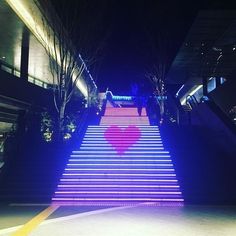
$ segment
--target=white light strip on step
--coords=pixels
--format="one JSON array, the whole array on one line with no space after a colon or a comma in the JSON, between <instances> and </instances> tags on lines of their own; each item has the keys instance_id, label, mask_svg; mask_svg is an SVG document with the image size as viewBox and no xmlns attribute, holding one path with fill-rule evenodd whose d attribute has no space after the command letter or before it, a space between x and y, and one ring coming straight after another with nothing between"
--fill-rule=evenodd
<instances>
[{"instance_id":1,"label":"white light strip on step","mask_svg":"<svg viewBox=\"0 0 236 236\"><path fill-rule=\"evenodd\" d=\"M63 182L80 182L84 181L91 182L118 182L116 181L121 182L177 182L177 180L175 179L157 179L159 180L153 179L99 179L95 178L81 179L83 178L77 179L73 179L61 178L60 181ZM168 178L169 177L174 177L177 175L173 174L169 174Z\"/></svg>"},{"instance_id":2,"label":"white light strip on step","mask_svg":"<svg viewBox=\"0 0 236 236\"><path fill-rule=\"evenodd\" d=\"M133 148L134 147L163 147L163 144L157 143L159 144L136 144L138 143L132 144L131 142L129 143L118 143L120 144L116 146L119 146L117 147L128 146L127 144L131 144ZM96 143L89 144L87 143L82 143L81 147L92 147L96 146ZM107 143L99 143L99 146L102 147L114 147L111 144Z\"/></svg>"},{"instance_id":3,"label":"white light strip on step","mask_svg":"<svg viewBox=\"0 0 236 236\"><path fill-rule=\"evenodd\" d=\"M145 125L113 125L115 126L111 125L100 125L98 126L88 126L87 129L92 130L104 129L111 128L118 128L116 127L120 128L135 127L139 128L141 130L159 130L159 127L155 126Z\"/></svg>"},{"instance_id":4,"label":"white light strip on step","mask_svg":"<svg viewBox=\"0 0 236 236\"><path fill-rule=\"evenodd\" d=\"M105 158L103 157L108 158L106 157L113 158L120 158L121 161L123 158L146 158L155 157L158 161L158 158L169 158L172 156L168 155L154 155L156 156L148 155L130 155L122 154L122 158L121 156L116 154L114 155L105 155L101 154L99 155L95 154L93 155L81 154L83 155L79 154L71 154L70 157L77 157L75 158L84 157L91 157L96 158L94 157L101 158ZM88 160L90 160L89 158ZM146 159L142 159L144 160Z\"/></svg>"},{"instance_id":5,"label":"white light strip on step","mask_svg":"<svg viewBox=\"0 0 236 236\"><path fill-rule=\"evenodd\" d=\"M126 120L131 118L129 117L124 118L126 119L122 119L120 116L119 120L115 120L114 122L114 117L108 117L110 118L102 119L101 120L100 124L105 125L115 126L126 125L132 126L135 125L133 126L140 125L148 125L149 123L148 118L145 118L141 120L137 120L136 118L131 120Z\"/></svg>"},{"instance_id":6,"label":"white light strip on step","mask_svg":"<svg viewBox=\"0 0 236 236\"><path fill-rule=\"evenodd\" d=\"M169 159L165 160L167 159L147 159L143 160L137 159L78 159L80 158L76 159L72 158L74 159L69 159L69 162L82 162L87 161L98 162L96 161L100 162L104 162L108 161L113 162L171 162L171 160Z\"/></svg>"},{"instance_id":7,"label":"white light strip on step","mask_svg":"<svg viewBox=\"0 0 236 236\"><path fill-rule=\"evenodd\" d=\"M156 129L139 129L137 126L138 131L133 131L131 130L130 132L130 130L127 132L132 134L141 133L147 134L145 133L156 134L160 134L160 131ZM88 129L87 128L86 133L100 133L98 134L103 133L120 133L118 132L117 132L114 130L115 131L111 130L107 130L109 129L107 128L103 129ZM125 132L125 128L118 128L122 131L121 132Z\"/></svg>"},{"instance_id":8,"label":"white light strip on step","mask_svg":"<svg viewBox=\"0 0 236 236\"><path fill-rule=\"evenodd\" d=\"M138 146L139 145L145 146L158 144L162 144L162 141L138 141L134 144L133 145L133 146L136 145ZM83 141L82 144L87 144L91 145L98 144L106 144L110 145L106 140L102 141L96 141L90 140L92 141ZM134 142L130 140L131 141L124 140L120 140L119 143L122 144L129 144Z\"/></svg>"},{"instance_id":9,"label":"white light strip on step","mask_svg":"<svg viewBox=\"0 0 236 236\"><path fill-rule=\"evenodd\" d=\"M159 176L166 177L174 177L177 175L175 174L149 174L143 173L145 174L133 173L135 174L126 173L120 174L122 173L100 173L102 174L96 173L68 173L70 174L66 173L63 173L63 176L117 176L115 175L122 176L157 176L161 177Z\"/></svg>"},{"instance_id":10,"label":"white light strip on step","mask_svg":"<svg viewBox=\"0 0 236 236\"><path fill-rule=\"evenodd\" d=\"M116 138L126 139L127 138L128 140L134 138L132 137L136 138L137 136L138 135L133 135L127 134L125 137L124 134L111 134L113 135L109 135L109 139ZM85 134L84 138L104 138L104 134ZM161 136L159 135L153 134L155 135L146 135L142 134L138 139L147 138L161 138Z\"/></svg>"},{"instance_id":11,"label":"white light strip on step","mask_svg":"<svg viewBox=\"0 0 236 236\"><path fill-rule=\"evenodd\" d=\"M97 184L99 185L91 185L85 184L87 185L82 184L80 185L70 184L64 185L66 184L60 184L59 183L58 188L109 188L107 187L112 188L180 188L180 186L178 185L113 185L115 184L111 185L112 184L103 185Z\"/></svg>"},{"instance_id":12,"label":"white light strip on step","mask_svg":"<svg viewBox=\"0 0 236 236\"><path fill-rule=\"evenodd\" d=\"M114 129L129 129L131 128L130 132L135 132L137 128L138 129L143 131L150 130L157 131L161 130L157 127L149 126L145 124L141 124L138 122L140 124L126 124L128 123L120 124L112 124L102 125L95 127L87 127L87 130L108 130L113 129L115 131ZM114 119L114 117L110 117L109 120L112 119ZM146 117L145 119L145 123L147 121ZM125 119L128 119L128 117L125 117ZM121 118L120 116L119 118ZM136 118L135 119L136 121ZM134 128L136 129L133 129Z\"/></svg>"},{"instance_id":13,"label":"white light strip on step","mask_svg":"<svg viewBox=\"0 0 236 236\"><path fill-rule=\"evenodd\" d=\"M123 141L123 142L125 141L130 142L128 141L134 142L134 140L132 138L126 137L125 140L121 138L110 138L111 141ZM136 142L143 141L162 141L162 139L160 138L142 138L140 139ZM84 138L84 141L107 141L103 136L103 138L101 137L99 138Z\"/></svg>"},{"instance_id":14,"label":"white light strip on step","mask_svg":"<svg viewBox=\"0 0 236 236\"><path fill-rule=\"evenodd\" d=\"M139 195L143 194L146 195L144 194L156 195L154 194L167 195L179 195L183 194L179 191L171 192L160 192L162 191L155 192L149 191L151 192L141 191L91 191L87 190L89 191L56 191L55 194L141 194Z\"/></svg>"},{"instance_id":15,"label":"white light strip on step","mask_svg":"<svg viewBox=\"0 0 236 236\"><path fill-rule=\"evenodd\" d=\"M89 128L85 131L90 133L92 132L94 132L97 133L95 132L103 133L107 132L112 133L110 132L114 132L117 130L112 130L112 126L109 130L109 128L100 128L94 129L96 128L91 129L93 128ZM160 130L156 128L151 129L145 128L134 127L136 128L140 131L138 132L145 133L160 133ZM120 131L124 131L128 128L122 127L118 127L116 128L122 130ZM135 130L129 130L129 133L137 133L137 131Z\"/></svg>"},{"instance_id":16,"label":"white light strip on step","mask_svg":"<svg viewBox=\"0 0 236 236\"><path fill-rule=\"evenodd\" d=\"M121 146L116 145L118 146L115 147L111 146L113 147L105 146L106 147L95 146L89 147L85 146L81 146L80 149L81 150L109 150L116 149L120 150L118 149L123 147ZM165 150L163 149L165 148L161 147L135 147L132 146L127 149L132 150Z\"/></svg>"},{"instance_id":17,"label":"white light strip on step","mask_svg":"<svg viewBox=\"0 0 236 236\"><path fill-rule=\"evenodd\" d=\"M68 163L67 166L154 166L152 167L156 166L160 166L171 167L174 165L172 164L151 164L147 163L149 164L144 163L140 164L141 163L72 163L74 164Z\"/></svg>"},{"instance_id":18,"label":"white light strip on step","mask_svg":"<svg viewBox=\"0 0 236 236\"><path fill-rule=\"evenodd\" d=\"M116 170L121 171L165 171L169 172L169 171L171 172L175 170L172 168L155 169L151 169L147 168L148 169L139 168L141 169L135 168L127 168L123 169L111 168L75 168L71 169L69 168L65 168L66 171L70 170L75 171L88 171L86 170L93 171L118 171ZM76 174L71 173L71 174L68 175L78 175L80 174Z\"/></svg>"},{"instance_id":19,"label":"white light strip on step","mask_svg":"<svg viewBox=\"0 0 236 236\"><path fill-rule=\"evenodd\" d=\"M95 149L93 150L95 151L86 151L82 150L76 151L72 151L72 153L90 154L117 154L117 152L115 151L99 151ZM125 151L125 153L130 154L169 154L169 151L133 151L127 150L129 151Z\"/></svg>"},{"instance_id":20,"label":"white light strip on step","mask_svg":"<svg viewBox=\"0 0 236 236\"><path fill-rule=\"evenodd\" d=\"M110 131L106 129L88 129L87 128L86 133L100 133L98 134L102 133L106 133L104 132L109 133L114 133L111 129ZM159 134L161 133L157 130L149 130L145 129L147 130L141 129L143 130L139 129L140 132L142 133L149 133L153 134L154 133ZM127 132L132 133L140 133L136 131L130 131L130 130ZM116 131L115 133L117 133Z\"/></svg>"},{"instance_id":21,"label":"white light strip on step","mask_svg":"<svg viewBox=\"0 0 236 236\"><path fill-rule=\"evenodd\" d=\"M106 201L104 200L109 201L170 201L181 202L185 201L183 199L167 198L83 198L65 197L53 197L52 200L55 201Z\"/></svg>"},{"instance_id":22,"label":"white light strip on step","mask_svg":"<svg viewBox=\"0 0 236 236\"><path fill-rule=\"evenodd\" d=\"M158 128L158 126L146 125L120 125L117 127L125 127L132 126L144 128ZM97 128L104 128L111 127L111 125L89 125L88 128L91 128L89 127L94 128L94 127Z\"/></svg>"},{"instance_id":23,"label":"white light strip on step","mask_svg":"<svg viewBox=\"0 0 236 236\"><path fill-rule=\"evenodd\" d=\"M158 132L148 132L150 131L146 132L141 131L136 132L138 131L132 132L128 131L127 133L129 133L127 134L132 136L133 135L137 136L135 135L142 133L140 134L147 135L152 135L150 136L156 135L160 135L160 133ZM89 135L104 135L105 132L104 131L100 132L88 132L87 130L86 135L88 134ZM122 131L120 132L108 131L110 132L106 132L106 134L113 135L122 135L123 133Z\"/></svg>"},{"instance_id":24,"label":"white light strip on step","mask_svg":"<svg viewBox=\"0 0 236 236\"><path fill-rule=\"evenodd\" d=\"M151 143L153 144L147 143L135 143L135 144L131 142L122 142L114 140L111 142L114 143L114 146L112 144L108 143L95 142L93 143L82 143L80 148L79 146L76 151L80 151L78 150L82 147L101 147L112 148L115 146L116 147L124 147L131 148L129 147L139 148L143 148L148 147L152 148L159 147L164 147L164 146L161 142L159 143Z\"/></svg>"}]
</instances>

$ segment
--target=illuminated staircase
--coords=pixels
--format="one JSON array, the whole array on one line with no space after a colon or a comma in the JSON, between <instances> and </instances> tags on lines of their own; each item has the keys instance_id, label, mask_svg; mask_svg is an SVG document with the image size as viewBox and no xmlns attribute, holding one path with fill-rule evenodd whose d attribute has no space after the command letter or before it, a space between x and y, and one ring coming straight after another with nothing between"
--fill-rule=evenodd
<instances>
[{"instance_id":1,"label":"illuminated staircase","mask_svg":"<svg viewBox=\"0 0 236 236\"><path fill-rule=\"evenodd\" d=\"M115 206L141 204L156 205L183 205L183 199L169 152L164 149L159 131L157 126L150 126L145 108L143 111L142 116L138 116L137 108L125 108L107 107L105 114L101 119L100 125L88 127L81 146L79 150L73 151L59 183L56 191L52 200L53 204L68 205L111 205Z\"/></svg>"}]
</instances>

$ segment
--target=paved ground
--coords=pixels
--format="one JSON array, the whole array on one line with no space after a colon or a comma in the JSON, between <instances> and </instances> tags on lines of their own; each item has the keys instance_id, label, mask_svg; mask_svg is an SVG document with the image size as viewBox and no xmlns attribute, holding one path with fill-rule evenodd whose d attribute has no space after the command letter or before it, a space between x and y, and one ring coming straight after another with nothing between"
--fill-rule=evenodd
<instances>
[{"instance_id":1,"label":"paved ground","mask_svg":"<svg viewBox=\"0 0 236 236\"><path fill-rule=\"evenodd\" d=\"M130 207L116 207L112 208L92 207L77 207L60 207L39 225L34 228L29 235L34 236L43 236L47 235L60 236L60 235L67 236L116 236L155 236L159 235L166 236L177 236L181 235L196 236L232 236L236 235L236 207L214 206L195 206L173 207L146 207L142 206ZM0 228L5 230L0 230L0 235L9 236L21 228L7 228L27 223L33 217L48 206L12 206L3 208L0 212Z\"/></svg>"}]
</instances>

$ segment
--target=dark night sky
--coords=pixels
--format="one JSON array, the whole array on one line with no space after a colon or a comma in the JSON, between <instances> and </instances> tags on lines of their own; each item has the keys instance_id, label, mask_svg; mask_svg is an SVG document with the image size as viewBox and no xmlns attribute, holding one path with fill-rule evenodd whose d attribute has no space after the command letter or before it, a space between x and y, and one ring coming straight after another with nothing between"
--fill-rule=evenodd
<instances>
[{"instance_id":1,"label":"dark night sky","mask_svg":"<svg viewBox=\"0 0 236 236\"><path fill-rule=\"evenodd\" d=\"M152 45L156 45L159 37L164 43L168 42L168 46L167 56L170 64L178 50L199 10L204 9L225 9L233 7L224 1L214 0L197 1L155 0L138 0L134 1L112 0L80 0L74 1L56 0L52 0L58 9L59 15L63 8L59 2L69 2L71 8L74 8L74 3L77 2L79 8L83 9L84 2L90 6L84 15L81 19L85 28L96 29L96 38L93 31L90 35L91 45L98 45L103 42L103 47L94 71L100 91L104 91L108 87L115 93L120 94L124 93L128 94L130 89L130 84L134 81L140 81L145 80L145 72L155 61L156 56L159 52L152 49ZM94 28L90 27L90 23L93 23Z\"/></svg>"},{"instance_id":2,"label":"dark night sky","mask_svg":"<svg viewBox=\"0 0 236 236\"><path fill-rule=\"evenodd\" d=\"M145 72L153 61L152 60L152 54L158 52L153 52L150 44L150 40L156 42L159 35L163 35L162 38L169 41L172 46L172 50L169 51L169 57L173 57L175 51L182 39L186 30L189 26L189 21L186 22L182 19L189 16L185 15L180 16L178 10L178 5L172 3L160 4L156 1L149 2L145 1L141 1L131 2L124 4L116 2L114 9L116 9L112 18L112 32L107 45L104 62L102 65L98 79L98 84L100 84L103 89L107 86L113 91L122 92L128 92L132 81L140 81L145 79ZM176 32L176 26L180 30ZM192 14L190 16L191 19Z\"/></svg>"}]
</instances>

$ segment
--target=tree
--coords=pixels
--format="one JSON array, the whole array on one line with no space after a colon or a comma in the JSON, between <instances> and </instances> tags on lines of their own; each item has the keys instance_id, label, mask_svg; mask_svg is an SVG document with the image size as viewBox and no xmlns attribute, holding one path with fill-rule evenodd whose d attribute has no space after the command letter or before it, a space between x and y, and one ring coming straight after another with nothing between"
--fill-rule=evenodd
<instances>
[{"instance_id":1,"label":"tree","mask_svg":"<svg viewBox=\"0 0 236 236\"><path fill-rule=\"evenodd\" d=\"M161 122L163 120L164 112L165 112L164 95L166 94L165 83L167 71L168 63L169 65L168 50L168 45L159 34L159 36L156 43L151 37L150 40L151 45L150 49L153 55L151 59L151 64L148 69L146 73L146 77L149 79L152 84L154 88L154 94L158 96L158 101L157 99L160 109Z\"/></svg>"},{"instance_id":2,"label":"tree","mask_svg":"<svg viewBox=\"0 0 236 236\"><path fill-rule=\"evenodd\" d=\"M56 1L64 11L60 11L60 18L59 18L54 6L47 0L40 0L40 4L39 6L44 17L42 18L43 32L42 43L49 57L51 74L53 79L53 94L55 107L58 114L58 129L60 138L63 130L66 109L67 105L70 101L79 83L80 87L84 87L82 93L88 100L88 104L90 104L91 91L94 95L94 90L96 90L96 86L87 68L86 64L90 64L95 61L95 58L99 50L99 46L96 48L89 48L89 44L91 35L88 34L89 28L85 29L83 24L87 24L81 18L81 10L78 9L78 5L68 6L70 4L66 1ZM82 59L81 52L83 52L87 58L86 62ZM86 12L82 13L86 15ZM85 53L86 49L88 53Z\"/></svg>"},{"instance_id":3,"label":"tree","mask_svg":"<svg viewBox=\"0 0 236 236\"><path fill-rule=\"evenodd\" d=\"M161 71L164 69L156 67L154 64L152 72L148 72L146 73L146 77L150 80L154 87L154 94L158 97L158 101L157 99L160 109L160 113L161 119L163 118L165 110L164 103L164 99L163 99L166 92L165 89L165 85L164 80L165 82L165 76L164 78L159 74L161 74L160 69Z\"/></svg>"}]
</instances>

